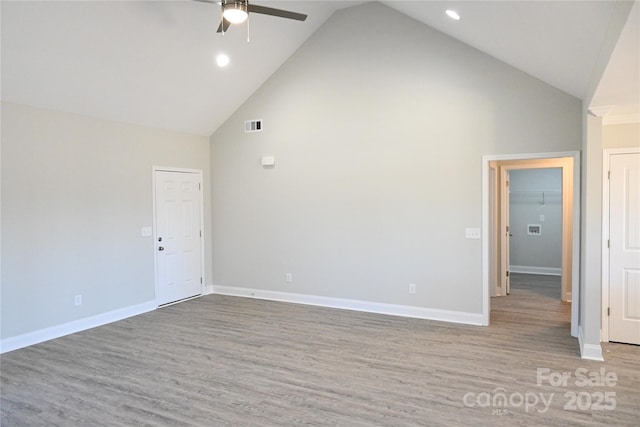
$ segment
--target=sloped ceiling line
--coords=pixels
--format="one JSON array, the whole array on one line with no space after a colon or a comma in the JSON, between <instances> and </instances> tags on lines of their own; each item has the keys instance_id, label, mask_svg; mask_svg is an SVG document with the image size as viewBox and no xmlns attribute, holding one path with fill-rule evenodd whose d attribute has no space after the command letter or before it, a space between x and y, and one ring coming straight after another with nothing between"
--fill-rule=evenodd
<instances>
[{"instance_id":1,"label":"sloped ceiling line","mask_svg":"<svg viewBox=\"0 0 640 427\"><path fill-rule=\"evenodd\" d=\"M3 101L23 104L201 135L210 135L247 99L335 12L347 7L367 7L367 1L263 1L259 3L310 15L305 23L259 15L251 16L252 41L247 45L245 27L233 28L223 36L216 34L220 11L214 5L190 1L168 2L89 2L1 1L2 78L1 93ZM582 98L615 3L609 1L543 2L425 1L383 1L384 5L426 24L577 97ZM232 60L226 68L215 65L215 56L225 52ZM453 21L444 14L445 8L455 8L462 16L461 21Z\"/></svg>"}]
</instances>

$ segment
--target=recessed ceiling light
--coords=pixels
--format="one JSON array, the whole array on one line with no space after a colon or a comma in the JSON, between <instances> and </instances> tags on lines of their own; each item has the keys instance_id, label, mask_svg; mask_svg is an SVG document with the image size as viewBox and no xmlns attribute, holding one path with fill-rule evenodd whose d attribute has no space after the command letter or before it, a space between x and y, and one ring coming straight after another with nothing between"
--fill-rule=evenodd
<instances>
[{"instance_id":1,"label":"recessed ceiling light","mask_svg":"<svg viewBox=\"0 0 640 427\"><path fill-rule=\"evenodd\" d=\"M230 61L230 59L227 55L223 54L221 54L216 57L216 62L219 67L224 67L228 65Z\"/></svg>"},{"instance_id":2,"label":"recessed ceiling light","mask_svg":"<svg viewBox=\"0 0 640 427\"><path fill-rule=\"evenodd\" d=\"M456 11L449 9L447 9L445 13L446 13L447 17L448 15L451 19L456 20L460 20L460 16Z\"/></svg>"}]
</instances>

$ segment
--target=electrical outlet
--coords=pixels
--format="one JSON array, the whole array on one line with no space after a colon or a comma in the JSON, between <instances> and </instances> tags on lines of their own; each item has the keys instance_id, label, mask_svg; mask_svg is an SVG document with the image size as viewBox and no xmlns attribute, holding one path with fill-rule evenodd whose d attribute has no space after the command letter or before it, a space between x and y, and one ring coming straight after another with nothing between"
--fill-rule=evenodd
<instances>
[{"instance_id":1,"label":"electrical outlet","mask_svg":"<svg viewBox=\"0 0 640 427\"><path fill-rule=\"evenodd\" d=\"M409 286L409 294L415 294L416 292L416 285L414 283L410 283Z\"/></svg>"},{"instance_id":2,"label":"electrical outlet","mask_svg":"<svg viewBox=\"0 0 640 427\"><path fill-rule=\"evenodd\" d=\"M286 282L288 283L292 283L293 281L292 273L286 273Z\"/></svg>"},{"instance_id":3,"label":"electrical outlet","mask_svg":"<svg viewBox=\"0 0 640 427\"><path fill-rule=\"evenodd\" d=\"M75 306L79 306L82 305L82 295L80 294L76 295L75 294L74 302Z\"/></svg>"}]
</instances>

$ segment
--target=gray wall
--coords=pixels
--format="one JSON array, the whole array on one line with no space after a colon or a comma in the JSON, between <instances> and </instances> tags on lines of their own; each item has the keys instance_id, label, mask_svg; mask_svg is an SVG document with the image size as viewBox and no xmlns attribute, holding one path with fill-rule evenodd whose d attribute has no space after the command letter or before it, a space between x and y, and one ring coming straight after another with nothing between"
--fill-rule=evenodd
<instances>
[{"instance_id":1,"label":"gray wall","mask_svg":"<svg viewBox=\"0 0 640 427\"><path fill-rule=\"evenodd\" d=\"M209 181L209 143L207 138L23 106L2 103L2 206L1 335L3 339L150 301L155 299L153 244L151 237L140 237L141 227L153 225L152 192L152 165L203 169L205 182ZM207 226L206 251L206 276L211 277L211 240ZM205 217L210 218L210 195L205 192ZM83 305L74 307L75 294L83 294Z\"/></svg>"},{"instance_id":2,"label":"gray wall","mask_svg":"<svg viewBox=\"0 0 640 427\"><path fill-rule=\"evenodd\" d=\"M509 175L510 198L509 202L510 208L509 217L511 237L510 242L510 272L524 272L553 273L560 274L562 249L562 168L550 168L548 169L534 169L512 170ZM541 226L542 233L538 235L529 235L526 227L530 224L537 224ZM540 220L542 214L545 220Z\"/></svg>"},{"instance_id":3,"label":"gray wall","mask_svg":"<svg viewBox=\"0 0 640 427\"><path fill-rule=\"evenodd\" d=\"M474 313L482 312L481 241L464 239L464 228L481 226L481 160L483 155L567 151L581 148L581 102L574 98L380 4L370 3L336 12L211 138L213 218L213 284L371 301ZM264 118L264 132L243 134L244 119ZM262 155L275 155L276 167L268 170L259 165ZM408 295L408 283L417 284L416 295ZM294 283L285 283L285 272L293 273Z\"/></svg>"},{"instance_id":4,"label":"gray wall","mask_svg":"<svg viewBox=\"0 0 640 427\"><path fill-rule=\"evenodd\" d=\"M602 119L588 114L589 107L614 49L627 20L631 9L635 2L623 1L616 1L616 7L608 28L604 43L601 47L593 69L586 95L583 100L582 117L581 188L580 277L579 328L578 333L582 356L587 358L602 359L602 350L600 345L602 320L601 314L602 298L602 188L603 171L602 164L603 134ZM628 145L613 143L608 148Z\"/></svg>"}]
</instances>

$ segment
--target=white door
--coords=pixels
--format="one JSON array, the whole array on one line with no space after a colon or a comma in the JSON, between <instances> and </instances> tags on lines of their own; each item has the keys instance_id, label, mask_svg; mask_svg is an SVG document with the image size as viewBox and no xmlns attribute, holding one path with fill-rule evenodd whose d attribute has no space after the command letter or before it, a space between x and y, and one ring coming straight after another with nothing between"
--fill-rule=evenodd
<instances>
[{"instance_id":1,"label":"white door","mask_svg":"<svg viewBox=\"0 0 640 427\"><path fill-rule=\"evenodd\" d=\"M610 247L609 254L609 340L614 341L635 344L640 344L640 152L631 154L615 154L610 156L609 203L609 243Z\"/></svg>"},{"instance_id":2,"label":"white door","mask_svg":"<svg viewBox=\"0 0 640 427\"><path fill-rule=\"evenodd\" d=\"M201 216L202 196L201 173L194 173L156 170L154 178L155 184L155 218L156 230L155 237L156 271L156 299L158 306L202 294L202 257Z\"/></svg>"}]
</instances>

